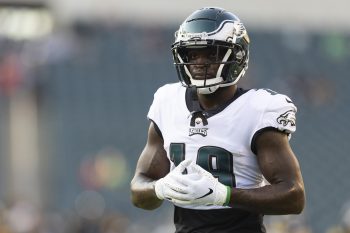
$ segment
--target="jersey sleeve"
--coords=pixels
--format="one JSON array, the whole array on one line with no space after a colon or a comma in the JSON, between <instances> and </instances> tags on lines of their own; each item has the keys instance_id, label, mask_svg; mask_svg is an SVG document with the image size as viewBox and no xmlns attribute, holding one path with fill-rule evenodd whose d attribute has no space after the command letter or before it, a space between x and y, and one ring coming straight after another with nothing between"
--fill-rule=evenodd
<instances>
[{"instance_id":1,"label":"jersey sleeve","mask_svg":"<svg viewBox=\"0 0 350 233\"><path fill-rule=\"evenodd\" d=\"M288 134L295 132L296 128L296 116L297 108L289 97L284 95L278 94L273 96L272 96L264 112L263 112L261 120L257 126L256 131L260 130L264 128L271 127L275 128L279 130Z\"/></svg>"},{"instance_id":2,"label":"jersey sleeve","mask_svg":"<svg viewBox=\"0 0 350 233\"><path fill-rule=\"evenodd\" d=\"M160 125L161 117L160 107L161 105L161 99L162 101L161 95L162 91L160 87L154 94L154 96L153 101L149 109L147 116L148 119L152 121L158 125Z\"/></svg>"},{"instance_id":3,"label":"jersey sleeve","mask_svg":"<svg viewBox=\"0 0 350 233\"><path fill-rule=\"evenodd\" d=\"M285 95L279 94L274 94L276 95L271 95L265 108L262 113L253 133L253 136L251 142L251 147L252 151L256 154L256 149L255 145L256 139L260 134L266 130L277 130L286 133L290 139L292 133L296 132L296 116L297 108L289 97Z\"/></svg>"},{"instance_id":4,"label":"jersey sleeve","mask_svg":"<svg viewBox=\"0 0 350 233\"><path fill-rule=\"evenodd\" d=\"M178 82L176 83L172 83L166 84L162 86L155 92L153 100L148 112L147 117L150 120L155 124L157 132L161 134L166 130L169 125L169 119L170 115L173 110L174 102L177 98L175 96L179 95L179 91L183 91L183 86Z\"/></svg>"},{"instance_id":5,"label":"jersey sleeve","mask_svg":"<svg viewBox=\"0 0 350 233\"><path fill-rule=\"evenodd\" d=\"M155 93L154 96L153 101L149 109L147 116L148 119L154 123L157 131L160 135L162 135L163 129L163 122L162 118L167 117L163 115L167 113L167 98L170 89L170 85L166 84L158 89Z\"/></svg>"}]
</instances>

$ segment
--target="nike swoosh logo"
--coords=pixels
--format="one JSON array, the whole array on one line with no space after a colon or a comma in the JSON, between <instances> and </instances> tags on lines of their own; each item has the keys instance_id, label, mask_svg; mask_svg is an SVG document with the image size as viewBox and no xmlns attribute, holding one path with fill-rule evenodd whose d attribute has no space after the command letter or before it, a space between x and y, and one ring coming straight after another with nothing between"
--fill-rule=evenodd
<instances>
[{"instance_id":1,"label":"nike swoosh logo","mask_svg":"<svg viewBox=\"0 0 350 233\"><path fill-rule=\"evenodd\" d=\"M211 194L212 192L213 194L213 191L210 187L208 192L209 193L207 193L204 195L200 197L196 198L196 200L199 199L203 198Z\"/></svg>"}]
</instances>

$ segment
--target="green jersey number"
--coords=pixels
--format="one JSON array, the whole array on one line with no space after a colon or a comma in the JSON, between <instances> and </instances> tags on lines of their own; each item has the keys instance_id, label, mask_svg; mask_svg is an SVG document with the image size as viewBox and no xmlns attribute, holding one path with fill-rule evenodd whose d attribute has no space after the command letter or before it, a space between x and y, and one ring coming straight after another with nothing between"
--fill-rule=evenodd
<instances>
[{"instance_id":1,"label":"green jersey number","mask_svg":"<svg viewBox=\"0 0 350 233\"><path fill-rule=\"evenodd\" d=\"M203 168L208 171L222 183L228 186L232 187L236 187L236 183L234 174L233 169L233 155L228 151L222 148L213 146L204 146L198 149L196 163ZM171 143L169 148L171 161L177 166L179 163L185 159L185 143Z\"/></svg>"}]
</instances>

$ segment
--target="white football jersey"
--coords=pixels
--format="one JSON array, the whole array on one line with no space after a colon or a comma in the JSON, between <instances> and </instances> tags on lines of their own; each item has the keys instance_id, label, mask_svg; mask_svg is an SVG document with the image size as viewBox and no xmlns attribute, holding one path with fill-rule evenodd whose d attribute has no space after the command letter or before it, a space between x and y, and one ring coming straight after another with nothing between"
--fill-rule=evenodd
<instances>
[{"instance_id":1,"label":"white football jersey","mask_svg":"<svg viewBox=\"0 0 350 233\"><path fill-rule=\"evenodd\" d=\"M191 114L186 104L186 88L179 83L165 85L159 88L155 94L153 102L148 113L148 118L154 122L158 127L164 140L164 147L167 153L168 158L171 162L171 170L185 159L190 159L198 164L218 178L220 182L228 186L246 189L261 187L265 184L263 176L259 168L253 146L254 136L260 131L271 127L290 134L296 130L295 119L296 107L287 96L279 94L267 89L251 89L240 96L224 108L207 118L208 124L204 125L200 119L196 120L194 127L190 126ZM227 208L225 207L202 206L197 208L201 209L216 208ZM187 208L195 208L191 206L180 206Z\"/></svg>"}]
</instances>

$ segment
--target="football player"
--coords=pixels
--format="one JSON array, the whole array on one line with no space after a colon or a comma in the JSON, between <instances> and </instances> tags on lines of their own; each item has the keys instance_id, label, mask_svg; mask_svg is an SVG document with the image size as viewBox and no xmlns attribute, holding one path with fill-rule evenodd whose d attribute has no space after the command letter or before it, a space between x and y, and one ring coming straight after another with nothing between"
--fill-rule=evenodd
<instances>
[{"instance_id":1,"label":"football player","mask_svg":"<svg viewBox=\"0 0 350 233\"><path fill-rule=\"evenodd\" d=\"M209 7L194 11L181 25L175 36L172 52L175 66L180 82L162 86L157 91L148 113L150 123L147 142L140 156L131 185L132 201L136 207L150 210L159 207L165 199L175 205L174 218L175 228L178 233L196 232L204 233L208 232L225 233L229 232L252 233L265 232L262 215L300 214L303 210L305 199L303 180L298 162L289 143L290 136L296 129L295 114L297 109L289 97L267 89L255 89L245 90L237 86L237 82L243 77L248 67L250 41L245 27L237 16L221 8Z\"/></svg>"}]
</instances>

